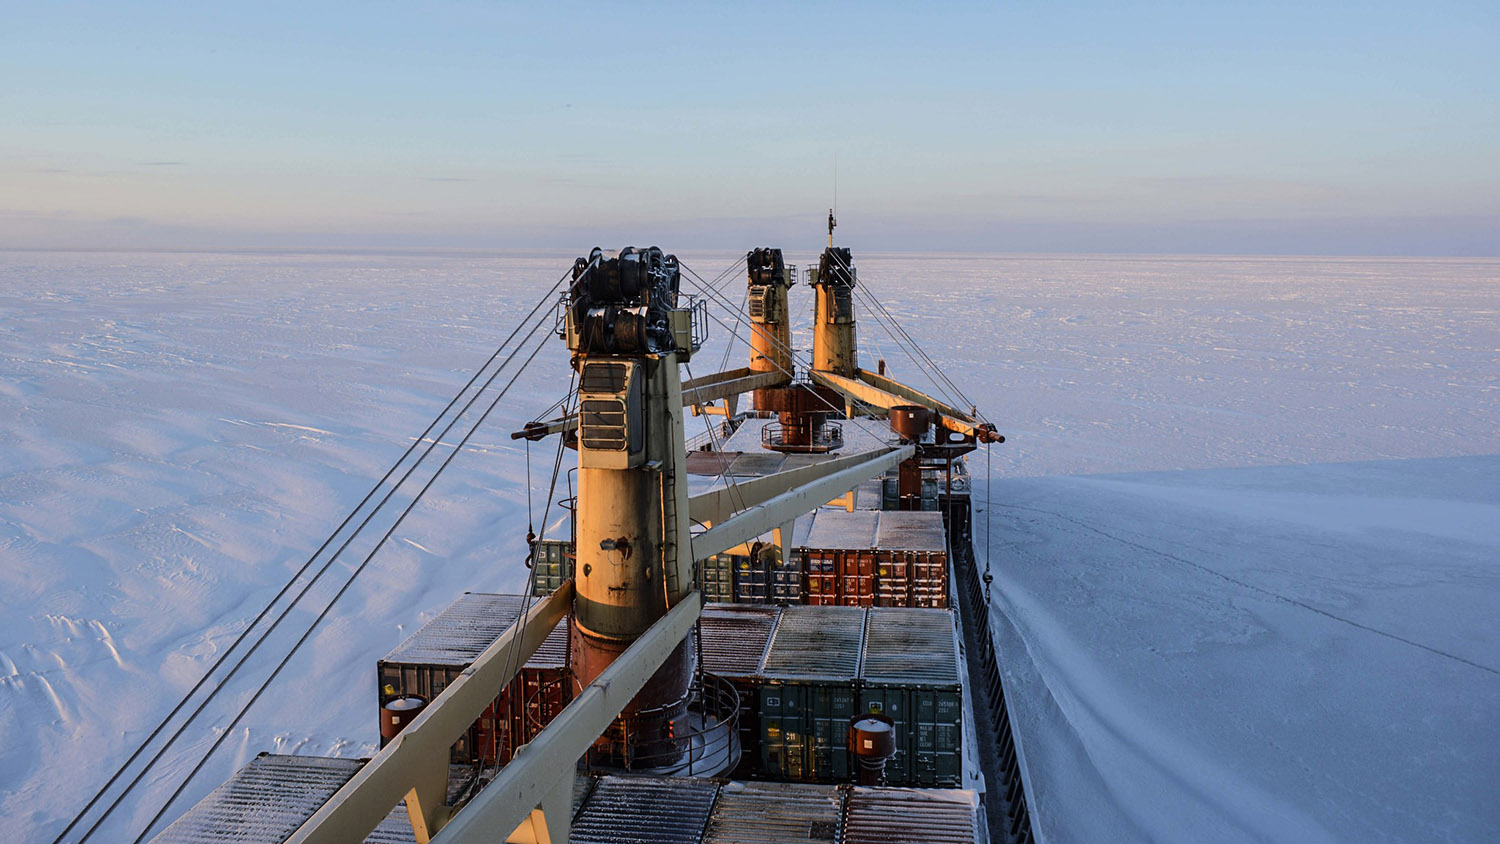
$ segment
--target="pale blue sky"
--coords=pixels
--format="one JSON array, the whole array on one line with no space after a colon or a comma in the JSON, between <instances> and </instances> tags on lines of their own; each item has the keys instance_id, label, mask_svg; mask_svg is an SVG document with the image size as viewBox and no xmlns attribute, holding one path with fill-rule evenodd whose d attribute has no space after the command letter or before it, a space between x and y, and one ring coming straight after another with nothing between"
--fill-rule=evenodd
<instances>
[{"instance_id":1,"label":"pale blue sky","mask_svg":"<svg viewBox=\"0 0 1500 844\"><path fill-rule=\"evenodd\" d=\"M863 249L925 250L1286 252L1344 254L1500 254L1500 4L1492 3L1302 3L716 4L549 4L544 10L501 3L7 3L0 21L0 247L395 245L568 247L650 241L681 250L814 241L832 196L836 156L842 239Z\"/></svg>"}]
</instances>

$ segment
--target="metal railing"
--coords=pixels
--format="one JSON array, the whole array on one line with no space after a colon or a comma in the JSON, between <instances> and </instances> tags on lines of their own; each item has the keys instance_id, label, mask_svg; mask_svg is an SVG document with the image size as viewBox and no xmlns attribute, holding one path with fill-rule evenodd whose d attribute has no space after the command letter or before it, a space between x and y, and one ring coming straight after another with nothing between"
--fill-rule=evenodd
<instances>
[{"instance_id":1,"label":"metal railing","mask_svg":"<svg viewBox=\"0 0 1500 844\"><path fill-rule=\"evenodd\" d=\"M738 765L741 752L739 733L740 697L732 683L713 674L702 674L701 684L697 677L683 697L667 705L622 716L616 720L584 758L589 769L654 775L710 777L724 774ZM572 683L565 678L543 685L528 699L526 709L527 735L536 735L570 702Z\"/></svg>"},{"instance_id":2,"label":"metal railing","mask_svg":"<svg viewBox=\"0 0 1500 844\"><path fill-rule=\"evenodd\" d=\"M779 422L770 422L762 428L761 438L763 447L775 449L802 449L821 452L841 449L844 443L841 424L830 422L823 422L814 429L811 443L791 444L787 443L785 427Z\"/></svg>"}]
</instances>

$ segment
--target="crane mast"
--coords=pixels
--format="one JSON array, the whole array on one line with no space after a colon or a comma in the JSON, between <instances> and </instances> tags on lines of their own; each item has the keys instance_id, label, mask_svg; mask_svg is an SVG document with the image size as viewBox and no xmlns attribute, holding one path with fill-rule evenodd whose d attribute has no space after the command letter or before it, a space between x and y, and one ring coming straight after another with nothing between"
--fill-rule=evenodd
<instances>
[{"instance_id":1,"label":"crane mast","mask_svg":"<svg viewBox=\"0 0 1500 844\"><path fill-rule=\"evenodd\" d=\"M574 694L592 682L638 638L688 594L693 578L686 489L679 468L685 464L680 366L691 354L690 312L677 306L680 275L676 258L653 248L608 254L598 249L575 263L567 307L566 338L579 379L578 484L576 595L571 633ZM682 642L623 714L651 711L663 715L652 722L658 730L685 708L694 657L690 638ZM600 747L606 756L628 761L629 747Z\"/></svg>"},{"instance_id":2,"label":"crane mast","mask_svg":"<svg viewBox=\"0 0 1500 844\"><path fill-rule=\"evenodd\" d=\"M577 412L527 426L511 436L535 440L558 433L579 451L574 575L509 627L287 840L293 844L323 844L362 839L403 797L418 844L482 841L563 842L569 834L575 766L585 756L592 767L704 777L720 777L736 766L741 751L734 724L739 702L732 688L710 711L704 690L723 681L701 671L692 632L704 599L694 584L694 564L778 530L784 536L792 520L891 470L900 470L904 500L909 476L919 479L925 457L950 461L982 441L1003 441L990 424L856 364L855 279L850 250L829 245L812 280L817 295L814 355L803 381L797 378L787 308L788 279L780 249L757 249L748 254L752 333L750 366L683 382L678 369L700 345L691 298L681 295L679 261L657 248L594 251L574 263L561 325L578 383ZM830 455L777 472L688 495L683 405L698 407L751 390L757 411L777 411L781 420L764 425L762 444L773 451L821 454L843 446L836 422L847 411L889 418L899 441L856 454ZM477 794L450 806L446 791L448 749L508 685L562 617L569 618L568 703Z\"/></svg>"}]
</instances>

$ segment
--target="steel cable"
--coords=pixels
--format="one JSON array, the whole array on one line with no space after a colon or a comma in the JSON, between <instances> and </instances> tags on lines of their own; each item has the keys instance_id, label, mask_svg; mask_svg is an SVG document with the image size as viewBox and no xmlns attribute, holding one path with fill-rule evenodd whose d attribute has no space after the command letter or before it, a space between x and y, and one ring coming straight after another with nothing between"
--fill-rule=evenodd
<instances>
[{"instance_id":1,"label":"steel cable","mask_svg":"<svg viewBox=\"0 0 1500 844\"><path fill-rule=\"evenodd\" d=\"M177 715L259 624L333 542L438 424L490 366L520 330L550 298L565 278L565 273L551 288L472 376L398 458L333 531L238 635L190 689L75 816L54 840L52 844L60 844L68 835ZM84 834L80 841L86 840L108 816L144 773L153 766L181 732L181 729L159 750L118 797L106 808L105 812ZM280 615L271 628L260 634L259 641L263 641L298 602L305 589ZM183 727L192 722L212 698L212 692L209 698L200 703L189 715ZM245 654L220 684L228 680L250 654ZM316 581L337 556L337 551L324 565L312 582ZM343 547L347 546L369 520L368 515ZM389 492L369 515L373 516L390 496ZM418 458L418 465L425 456Z\"/></svg>"},{"instance_id":2,"label":"steel cable","mask_svg":"<svg viewBox=\"0 0 1500 844\"><path fill-rule=\"evenodd\" d=\"M291 649L222 732L209 749L173 792L133 843L140 844L248 712L328 614L416 506L437 479L459 453L544 346L544 342L538 346L499 392L487 408L403 510L396 520L295 643ZM538 322L517 347L517 352L529 342L543 323ZM507 360L514 358L514 352Z\"/></svg>"}]
</instances>

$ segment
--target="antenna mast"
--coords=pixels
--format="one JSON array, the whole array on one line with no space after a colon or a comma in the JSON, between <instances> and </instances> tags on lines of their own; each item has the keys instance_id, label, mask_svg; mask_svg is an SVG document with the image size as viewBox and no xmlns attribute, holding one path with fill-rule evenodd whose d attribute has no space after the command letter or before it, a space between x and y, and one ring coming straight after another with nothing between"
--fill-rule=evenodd
<instances>
[{"instance_id":1,"label":"antenna mast","mask_svg":"<svg viewBox=\"0 0 1500 844\"><path fill-rule=\"evenodd\" d=\"M835 152L834 159L834 172L833 195L834 201L833 206L829 212L828 224L829 236L829 244L830 249L834 245L833 232L836 225L835 213L837 208L837 156Z\"/></svg>"}]
</instances>

